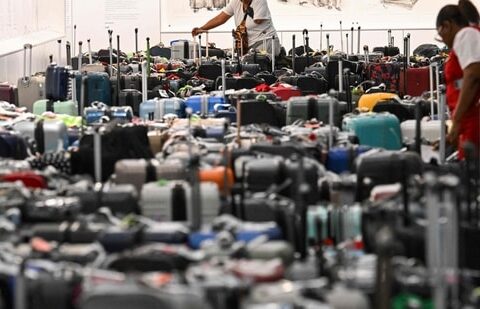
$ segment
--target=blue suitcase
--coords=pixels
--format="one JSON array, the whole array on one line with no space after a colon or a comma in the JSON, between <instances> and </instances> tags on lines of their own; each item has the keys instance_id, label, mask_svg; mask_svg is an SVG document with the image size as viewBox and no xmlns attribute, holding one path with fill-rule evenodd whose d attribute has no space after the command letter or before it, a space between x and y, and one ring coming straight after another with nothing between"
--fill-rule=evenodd
<instances>
[{"instance_id":1,"label":"blue suitcase","mask_svg":"<svg viewBox=\"0 0 480 309\"><path fill-rule=\"evenodd\" d=\"M216 118L224 118L228 119L230 123L235 123L237 119L237 112L235 107L230 105L231 104L219 104L213 109L215 109L213 117Z\"/></svg>"},{"instance_id":2,"label":"blue suitcase","mask_svg":"<svg viewBox=\"0 0 480 309\"><path fill-rule=\"evenodd\" d=\"M46 88L46 99L53 101L65 101L68 99L69 89L69 74L68 70L64 67L60 67L55 64L47 66L46 73L46 82L45 80Z\"/></svg>"},{"instance_id":3,"label":"blue suitcase","mask_svg":"<svg viewBox=\"0 0 480 309\"><path fill-rule=\"evenodd\" d=\"M363 113L365 114L354 115L350 115L344 118L342 126L344 131L353 132L358 138L361 145L365 145L377 148L383 148L387 150L400 150L402 147L402 137L399 120L396 116L388 113Z\"/></svg>"},{"instance_id":4,"label":"blue suitcase","mask_svg":"<svg viewBox=\"0 0 480 309\"><path fill-rule=\"evenodd\" d=\"M148 120L161 120L165 114L174 114L181 118L186 118L186 109L185 100L178 98L174 98L164 99L154 98L156 99L149 100L142 103L140 105L139 115L141 119Z\"/></svg>"},{"instance_id":5,"label":"blue suitcase","mask_svg":"<svg viewBox=\"0 0 480 309\"><path fill-rule=\"evenodd\" d=\"M187 98L186 102L186 106L192 109L192 113L201 115L206 116L215 114L215 107L220 104L223 105L226 103L223 97L219 97L207 95L195 95Z\"/></svg>"},{"instance_id":6,"label":"blue suitcase","mask_svg":"<svg viewBox=\"0 0 480 309\"><path fill-rule=\"evenodd\" d=\"M90 107L86 107L84 110L84 114L86 122L89 125L100 121L103 116L107 116L108 114L108 106L100 102L93 102Z\"/></svg>"},{"instance_id":7,"label":"blue suitcase","mask_svg":"<svg viewBox=\"0 0 480 309\"><path fill-rule=\"evenodd\" d=\"M247 223L248 225L245 229L241 229L235 233L235 239L238 241L243 241L247 243L261 236L266 236L270 240L280 240L283 236L280 228L276 224L271 222L265 223ZM217 233L216 231L207 230L205 231L194 232L189 235L188 243L191 248L195 249L199 249L204 241L211 240L215 240Z\"/></svg>"},{"instance_id":8,"label":"blue suitcase","mask_svg":"<svg viewBox=\"0 0 480 309\"><path fill-rule=\"evenodd\" d=\"M108 105L112 105L111 92L111 86L109 77L108 73L102 72L87 72L87 89L86 106L87 106L96 101L101 102ZM81 85L82 75L78 74L76 77L76 86L77 98L80 102L81 96Z\"/></svg>"},{"instance_id":9,"label":"blue suitcase","mask_svg":"<svg viewBox=\"0 0 480 309\"><path fill-rule=\"evenodd\" d=\"M327 158L326 166L327 170L331 171L337 174L348 172L352 172L354 168L354 162L356 158L361 154L371 150L371 147L367 146L354 146L353 145L349 146L335 147L329 150Z\"/></svg>"}]
</instances>

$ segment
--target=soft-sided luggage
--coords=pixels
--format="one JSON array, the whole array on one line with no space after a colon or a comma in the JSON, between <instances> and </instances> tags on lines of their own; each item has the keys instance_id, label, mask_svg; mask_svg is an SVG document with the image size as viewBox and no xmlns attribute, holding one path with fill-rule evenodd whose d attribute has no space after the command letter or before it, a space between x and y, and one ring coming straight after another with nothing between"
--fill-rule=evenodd
<instances>
[{"instance_id":1,"label":"soft-sided luggage","mask_svg":"<svg viewBox=\"0 0 480 309\"><path fill-rule=\"evenodd\" d=\"M215 80L222 75L222 70L221 66L217 63L203 63L199 66L198 71L198 76L202 78L213 80Z\"/></svg>"},{"instance_id":2,"label":"soft-sided luggage","mask_svg":"<svg viewBox=\"0 0 480 309\"><path fill-rule=\"evenodd\" d=\"M193 216L194 212L192 201L192 187L187 183L183 181L173 181L164 183L160 182L153 182L145 184L142 188L140 201L141 211L143 215L158 221L190 221L194 220ZM201 200L199 202L201 206L201 222L211 223L218 214L220 209L220 197L218 189L216 185L210 182L200 183L200 190Z\"/></svg>"},{"instance_id":3,"label":"soft-sided luggage","mask_svg":"<svg viewBox=\"0 0 480 309\"><path fill-rule=\"evenodd\" d=\"M67 129L64 123L59 120L40 120L36 122L32 121L25 121L19 122L14 125L14 129L19 132L24 136L36 141L37 152L41 153L50 152L57 152L66 149L68 146L68 138Z\"/></svg>"},{"instance_id":4,"label":"soft-sided luggage","mask_svg":"<svg viewBox=\"0 0 480 309\"><path fill-rule=\"evenodd\" d=\"M18 91L17 87L10 85L7 83L0 83L0 101L5 101L12 104L18 106Z\"/></svg>"},{"instance_id":5,"label":"soft-sided luggage","mask_svg":"<svg viewBox=\"0 0 480 309\"><path fill-rule=\"evenodd\" d=\"M12 132L6 132L8 131L0 132L0 158L9 158L17 160L23 160L28 156L27 149L27 144L24 138L20 135L16 133Z\"/></svg>"},{"instance_id":6,"label":"soft-sided luggage","mask_svg":"<svg viewBox=\"0 0 480 309\"><path fill-rule=\"evenodd\" d=\"M365 114L353 115L349 115L344 118L342 126L343 130L354 133L358 138L361 145L365 145L378 148L383 148L389 150L400 150L402 147L402 137L399 120L396 116L388 113L363 113Z\"/></svg>"},{"instance_id":7,"label":"soft-sided luggage","mask_svg":"<svg viewBox=\"0 0 480 309\"><path fill-rule=\"evenodd\" d=\"M226 78L226 90L231 89L237 90L244 89L251 89L263 83L263 80L258 79L252 76L251 77L249 73L247 74L243 73L243 75L241 76L230 76ZM216 86L215 84L216 89L220 89L220 86L222 86L222 81L221 77L218 77L216 81Z\"/></svg>"},{"instance_id":8,"label":"soft-sided luggage","mask_svg":"<svg viewBox=\"0 0 480 309\"><path fill-rule=\"evenodd\" d=\"M281 83L276 83L270 87L272 93L274 94L281 99L281 100L286 101L293 97L300 97L302 94L301 90L297 87L293 86L289 84Z\"/></svg>"},{"instance_id":9,"label":"soft-sided luggage","mask_svg":"<svg viewBox=\"0 0 480 309\"><path fill-rule=\"evenodd\" d=\"M184 100L179 98L161 99L156 98L144 102L140 104L139 115L141 119L148 120L161 120L165 115L170 114L174 114L181 118L186 118L186 106Z\"/></svg>"},{"instance_id":10,"label":"soft-sided luggage","mask_svg":"<svg viewBox=\"0 0 480 309\"><path fill-rule=\"evenodd\" d=\"M41 99L45 99L45 76L42 74L36 74L32 76L32 45L27 43L24 47L24 76L19 79L17 84L18 94L18 103L20 107L26 107L29 112L32 112L34 102ZM27 58L26 54L28 49L30 50L29 73L27 74Z\"/></svg>"},{"instance_id":11,"label":"soft-sided luggage","mask_svg":"<svg viewBox=\"0 0 480 309\"><path fill-rule=\"evenodd\" d=\"M187 108L191 108L194 114L199 114L203 116L212 115L215 113L215 106L219 104L223 105L225 102L224 98L219 96L203 95L195 95L187 98L185 103Z\"/></svg>"},{"instance_id":12,"label":"soft-sided luggage","mask_svg":"<svg viewBox=\"0 0 480 309\"><path fill-rule=\"evenodd\" d=\"M279 103L270 103L266 101L254 100L245 100L237 103L237 113L241 113L240 114L241 125L256 124L267 124L271 126L278 127L282 127L285 125L286 115L286 111L285 104Z\"/></svg>"},{"instance_id":13,"label":"soft-sided luggage","mask_svg":"<svg viewBox=\"0 0 480 309\"><path fill-rule=\"evenodd\" d=\"M372 111L372 110L378 102L388 100L396 100L400 101L399 96L393 93L388 93L380 92L378 93L365 94L361 96L358 102L357 107L362 110L363 109L370 111Z\"/></svg>"},{"instance_id":14,"label":"soft-sided luggage","mask_svg":"<svg viewBox=\"0 0 480 309\"><path fill-rule=\"evenodd\" d=\"M386 91L394 93L399 90L400 72L402 64L393 62L391 63L371 63L367 65L366 75L366 79L375 81L378 84L384 83L386 86Z\"/></svg>"}]
</instances>

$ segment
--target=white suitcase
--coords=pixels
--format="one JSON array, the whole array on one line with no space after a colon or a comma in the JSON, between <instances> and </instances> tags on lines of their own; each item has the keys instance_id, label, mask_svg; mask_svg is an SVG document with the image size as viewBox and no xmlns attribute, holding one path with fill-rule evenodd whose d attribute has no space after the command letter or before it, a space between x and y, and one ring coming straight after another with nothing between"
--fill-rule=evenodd
<instances>
[{"instance_id":1,"label":"white suitcase","mask_svg":"<svg viewBox=\"0 0 480 309\"><path fill-rule=\"evenodd\" d=\"M141 193L140 204L142 215L157 221L192 221L192 211L191 188L190 184L184 181L173 181L168 183L154 182L148 183L143 186ZM210 224L218 214L220 209L220 195L216 184L208 182L202 182L200 185L202 222L206 224Z\"/></svg>"},{"instance_id":2,"label":"white suitcase","mask_svg":"<svg viewBox=\"0 0 480 309\"><path fill-rule=\"evenodd\" d=\"M171 43L171 59L193 59L197 56L194 53L195 49L198 53L198 43L191 41L182 40L178 40Z\"/></svg>"},{"instance_id":3,"label":"white suitcase","mask_svg":"<svg viewBox=\"0 0 480 309\"><path fill-rule=\"evenodd\" d=\"M440 140L440 120L430 120L426 121L422 121L421 126L422 124L422 139L430 143L436 142L436 141ZM408 144L415 142L415 128L416 120L408 120L401 123L400 127L402 131L403 141Z\"/></svg>"},{"instance_id":4,"label":"white suitcase","mask_svg":"<svg viewBox=\"0 0 480 309\"><path fill-rule=\"evenodd\" d=\"M23 121L16 123L13 127L14 130L19 132L23 136L36 141L38 151L42 153L62 151L68 147L68 137L67 128L63 121L57 120L42 120L38 121Z\"/></svg>"}]
</instances>

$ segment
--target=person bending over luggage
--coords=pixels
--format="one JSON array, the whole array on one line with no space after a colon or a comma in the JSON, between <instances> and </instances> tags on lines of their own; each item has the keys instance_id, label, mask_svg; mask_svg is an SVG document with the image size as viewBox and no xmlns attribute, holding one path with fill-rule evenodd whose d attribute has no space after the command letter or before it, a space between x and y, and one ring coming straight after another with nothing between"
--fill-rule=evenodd
<instances>
[{"instance_id":1,"label":"person bending over luggage","mask_svg":"<svg viewBox=\"0 0 480 309\"><path fill-rule=\"evenodd\" d=\"M444 68L447 91L447 103L452 115L452 126L446 140L458 147L460 160L464 158L462 147L467 140L476 144L477 152L480 148L480 34L480 27L478 27L478 11L469 1L461 0L458 5L448 5L442 8L438 14L436 23L438 34L451 51Z\"/></svg>"},{"instance_id":2,"label":"person bending over luggage","mask_svg":"<svg viewBox=\"0 0 480 309\"><path fill-rule=\"evenodd\" d=\"M231 0L227 6L222 11L222 12L202 26L193 28L192 33L192 37L217 27L225 23L233 16L234 17L236 28L242 23L245 17L245 25L247 30L248 40L248 49L263 49L263 45L264 37L266 40L266 45L267 53L272 54L272 37L275 36L275 56L278 56L281 48L280 43L273 24L270 11L266 0Z\"/></svg>"}]
</instances>

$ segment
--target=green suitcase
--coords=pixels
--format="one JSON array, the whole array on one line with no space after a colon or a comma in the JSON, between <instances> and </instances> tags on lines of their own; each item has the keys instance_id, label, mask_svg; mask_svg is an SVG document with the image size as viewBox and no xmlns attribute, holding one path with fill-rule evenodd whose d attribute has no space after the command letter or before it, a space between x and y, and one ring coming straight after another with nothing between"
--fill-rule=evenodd
<instances>
[{"instance_id":1,"label":"green suitcase","mask_svg":"<svg viewBox=\"0 0 480 309\"><path fill-rule=\"evenodd\" d=\"M63 114L73 116L78 116L78 110L77 106L74 102L70 100L64 101L58 101L51 103L47 99L41 100L35 102L33 106L33 113L36 115L42 115L44 112L49 111L53 112L57 114Z\"/></svg>"}]
</instances>

